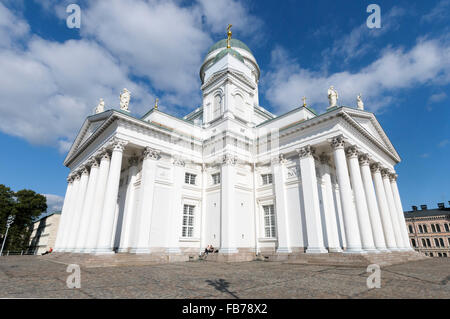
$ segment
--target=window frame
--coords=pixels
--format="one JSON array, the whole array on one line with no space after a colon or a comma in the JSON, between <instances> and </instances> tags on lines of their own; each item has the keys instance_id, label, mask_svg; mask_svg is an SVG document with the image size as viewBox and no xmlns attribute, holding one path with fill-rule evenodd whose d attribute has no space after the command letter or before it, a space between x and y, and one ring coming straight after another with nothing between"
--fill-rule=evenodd
<instances>
[{"instance_id":1,"label":"window frame","mask_svg":"<svg viewBox=\"0 0 450 319\"><path fill-rule=\"evenodd\" d=\"M277 227L276 217L275 206L273 203L271 204L262 205L263 219L264 238L269 239L273 239L277 237L277 232L276 225Z\"/></svg>"},{"instance_id":2,"label":"window frame","mask_svg":"<svg viewBox=\"0 0 450 319\"><path fill-rule=\"evenodd\" d=\"M196 183L197 175L192 173L186 172L185 173L185 184L192 185L196 185ZM193 183L192 181L193 179Z\"/></svg>"},{"instance_id":3,"label":"window frame","mask_svg":"<svg viewBox=\"0 0 450 319\"><path fill-rule=\"evenodd\" d=\"M196 205L188 204L184 204L183 207L182 223L181 238L190 238L188 239L194 238L195 232L195 211Z\"/></svg>"},{"instance_id":4,"label":"window frame","mask_svg":"<svg viewBox=\"0 0 450 319\"><path fill-rule=\"evenodd\" d=\"M269 173L265 174L261 174L262 184L263 185L268 185L273 184L273 174Z\"/></svg>"}]
</instances>

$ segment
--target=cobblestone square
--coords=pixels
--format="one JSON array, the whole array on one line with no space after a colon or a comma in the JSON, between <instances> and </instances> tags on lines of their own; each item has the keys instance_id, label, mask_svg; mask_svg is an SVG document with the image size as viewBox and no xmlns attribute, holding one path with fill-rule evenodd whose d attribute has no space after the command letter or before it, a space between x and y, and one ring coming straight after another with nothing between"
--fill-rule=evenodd
<instances>
[{"instance_id":1,"label":"cobblestone square","mask_svg":"<svg viewBox=\"0 0 450 319\"><path fill-rule=\"evenodd\" d=\"M333 298L450 298L450 260L442 258L424 260L381 268L381 289L367 289L366 282L369 275L364 267L348 267L290 264L279 262L267 262L259 261L240 263L218 263L201 261L143 266L130 266L87 268L81 266L81 289L69 289L66 284L68 273L66 264L38 256L11 256L0 258L0 298L155 298L159 299L174 298L202 299L209 298L251 299L256 298L284 299Z\"/></svg>"}]
</instances>

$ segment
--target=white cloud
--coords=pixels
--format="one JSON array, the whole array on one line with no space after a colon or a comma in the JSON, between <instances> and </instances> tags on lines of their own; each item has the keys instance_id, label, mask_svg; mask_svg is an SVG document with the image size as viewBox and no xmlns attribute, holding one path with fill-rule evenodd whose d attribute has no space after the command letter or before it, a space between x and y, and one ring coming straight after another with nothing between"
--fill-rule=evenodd
<instances>
[{"instance_id":1,"label":"white cloud","mask_svg":"<svg viewBox=\"0 0 450 319\"><path fill-rule=\"evenodd\" d=\"M450 140L448 139L446 139L442 141L437 145L440 147L444 147L449 144L450 144Z\"/></svg>"},{"instance_id":2,"label":"white cloud","mask_svg":"<svg viewBox=\"0 0 450 319\"><path fill-rule=\"evenodd\" d=\"M46 197L47 201L47 207L48 205L47 212L51 213L61 211L64 201L64 197L58 196L59 195L47 194L41 194Z\"/></svg>"},{"instance_id":3,"label":"white cloud","mask_svg":"<svg viewBox=\"0 0 450 319\"><path fill-rule=\"evenodd\" d=\"M378 29L369 29L365 22L352 30L349 34L341 38L336 39L331 47L322 52L322 56L328 65L330 57L335 56L341 57L343 62L346 63L353 59L363 56L368 53L373 51L374 43L373 39L378 38L398 28L398 18L406 14L405 10L399 7L393 7L386 13L382 13L382 27Z\"/></svg>"},{"instance_id":4,"label":"white cloud","mask_svg":"<svg viewBox=\"0 0 450 319\"><path fill-rule=\"evenodd\" d=\"M295 105L300 105L300 97L306 95L312 106L320 110L324 110L328 104L326 93L329 86L334 85L340 94L340 105L352 106L356 104L356 97L358 93L362 93L367 109L371 111L376 111L392 102L394 98L394 91L411 88L417 85L435 84L442 85L449 83L450 77L450 46L448 42L437 39L431 40L423 39L418 41L416 45L408 51L389 48L384 50L379 58L357 72L342 72L330 74L323 72L313 72L300 66L296 60L289 57L284 48L276 48L272 54L271 71L267 74L265 79L266 97L273 105L278 112L286 112Z\"/></svg>"},{"instance_id":5,"label":"white cloud","mask_svg":"<svg viewBox=\"0 0 450 319\"><path fill-rule=\"evenodd\" d=\"M208 47L213 43L212 34L216 32L225 32L225 26L211 27L225 22L220 14L226 9L227 18L235 22L236 30L250 31L255 27L260 27L260 21L248 14L248 9L234 0L226 3L198 1L187 7L178 1L146 0L127 0L95 1L87 0L80 3L82 9L81 40L72 40L62 43L50 40L31 34L29 25L22 17L19 9L13 12L12 7L24 9L22 5L7 0L6 5L0 4L0 74L8 74L0 78L0 95L2 99L0 106L0 131L23 138L34 144L52 145L64 152L68 150L85 117L91 114L100 97L104 98L108 107L117 108L119 92L125 87L132 91L131 112L140 115L147 111L154 102L154 91L159 91L163 111L168 105L177 113L187 112L197 106L201 100L200 84L198 71ZM65 8L70 1L66 0L35 1L51 14L55 14L64 24L66 17Z\"/></svg>"},{"instance_id":6,"label":"white cloud","mask_svg":"<svg viewBox=\"0 0 450 319\"><path fill-rule=\"evenodd\" d=\"M233 26L233 30L239 31L240 34L257 36L253 33L262 27L262 21L258 18L249 14L249 9L239 2L234 0L230 1L222 1L198 0L202 9L202 13L206 18L206 23L212 32L217 33L223 33L225 38L226 27L231 23Z\"/></svg>"},{"instance_id":7,"label":"white cloud","mask_svg":"<svg viewBox=\"0 0 450 319\"><path fill-rule=\"evenodd\" d=\"M449 14L450 10L450 0L442 0L427 14L422 16L421 21L422 22L434 23L437 21L441 21L447 19L448 19Z\"/></svg>"}]
</instances>

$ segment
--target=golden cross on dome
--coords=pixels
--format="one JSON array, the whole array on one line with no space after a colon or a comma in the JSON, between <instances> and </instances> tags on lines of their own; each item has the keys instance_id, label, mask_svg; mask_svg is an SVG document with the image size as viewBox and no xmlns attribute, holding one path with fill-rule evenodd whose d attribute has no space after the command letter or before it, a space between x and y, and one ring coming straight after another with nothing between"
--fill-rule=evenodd
<instances>
[{"instance_id":1,"label":"golden cross on dome","mask_svg":"<svg viewBox=\"0 0 450 319\"><path fill-rule=\"evenodd\" d=\"M303 102L303 107L306 107L307 106L306 101L306 97L304 97L302 98Z\"/></svg>"},{"instance_id":2,"label":"golden cross on dome","mask_svg":"<svg viewBox=\"0 0 450 319\"><path fill-rule=\"evenodd\" d=\"M227 48L231 48L231 41L232 33L231 29L232 25L230 23L227 28Z\"/></svg>"},{"instance_id":3,"label":"golden cross on dome","mask_svg":"<svg viewBox=\"0 0 450 319\"><path fill-rule=\"evenodd\" d=\"M156 97L155 104L154 108L157 109L158 109L158 105L159 99L157 98Z\"/></svg>"}]
</instances>

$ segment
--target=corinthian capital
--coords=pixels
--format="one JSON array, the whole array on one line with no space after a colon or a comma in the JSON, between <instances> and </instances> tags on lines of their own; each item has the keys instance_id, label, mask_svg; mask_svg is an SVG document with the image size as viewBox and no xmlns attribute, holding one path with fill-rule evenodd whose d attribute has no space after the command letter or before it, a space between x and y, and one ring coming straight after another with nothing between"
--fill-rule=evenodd
<instances>
[{"instance_id":1,"label":"corinthian capital","mask_svg":"<svg viewBox=\"0 0 450 319\"><path fill-rule=\"evenodd\" d=\"M392 182L396 182L398 177L399 176L395 173L391 173L390 176L390 181Z\"/></svg>"},{"instance_id":2,"label":"corinthian capital","mask_svg":"<svg viewBox=\"0 0 450 319\"><path fill-rule=\"evenodd\" d=\"M359 161L361 166L366 166L370 165L370 158L368 154L363 154L359 156Z\"/></svg>"},{"instance_id":3,"label":"corinthian capital","mask_svg":"<svg viewBox=\"0 0 450 319\"><path fill-rule=\"evenodd\" d=\"M372 172L375 173L380 173L381 169L382 169L380 163L373 163L370 167Z\"/></svg>"},{"instance_id":4,"label":"corinthian capital","mask_svg":"<svg viewBox=\"0 0 450 319\"><path fill-rule=\"evenodd\" d=\"M273 165L278 164L286 164L287 160L285 158L283 154L279 154L278 156L273 157L271 161Z\"/></svg>"},{"instance_id":5,"label":"corinthian capital","mask_svg":"<svg viewBox=\"0 0 450 319\"><path fill-rule=\"evenodd\" d=\"M357 158L359 154L357 146L351 146L347 148L346 153L347 157L350 158Z\"/></svg>"},{"instance_id":6,"label":"corinthian capital","mask_svg":"<svg viewBox=\"0 0 450 319\"><path fill-rule=\"evenodd\" d=\"M339 149L343 149L345 146L345 141L343 136L342 135L332 138L331 142L331 146L334 150Z\"/></svg>"},{"instance_id":7,"label":"corinthian capital","mask_svg":"<svg viewBox=\"0 0 450 319\"><path fill-rule=\"evenodd\" d=\"M154 149L150 147L146 147L143 153L144 159L147 159L158 160L160 156L160 151L156 149Z\"/></svg>"},{"instance_id":8,"label":"corinthian capital","mask_svg":"<svg viewBox=\"0 0 450 319\"><path fill-rule=\"evenodd\" d=\"M225 165L235 165L237 161L236 157L229 154L225 154L223 157L222 162Z\"/></svg>"},{"instance_id":9,"label":"corinthian capital","mask_svg":"<svg viewBox=\"0 0 450 319\"><path fill-rule=\"evenodd\" d=\"M128 142L122 139L116 138L116 137L112 139L109 144L110 144L110 147L112 147L113 151L118 151L123 152L123 151L125 147L128 143Z\"/></svg>"},{"instance_id":10,"label":"corinthian capital","mask_svg":"<svg viewBox=\"0 0 450 319\"><path fill-rule=\"evenodd\" d=\"M390 173L389 169L384 168L380 170L382 171L381 172L382 178L386 178L390 179L391 171Z\"/></svg>"},{"instance_id":11,"label":"corinthian capital","mask_svg":"<svg viewBox=\"0 0 450 319\"><path fill-rule=\"evenodd\" d=\"M301 159L309 157L313 157L315 154L315 150L312 146L308 145L302 148L298 149L297 150L298 154Z\"/></svg>"}]
</instances>

